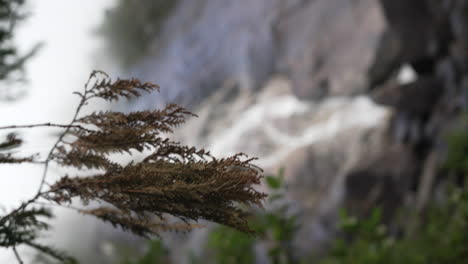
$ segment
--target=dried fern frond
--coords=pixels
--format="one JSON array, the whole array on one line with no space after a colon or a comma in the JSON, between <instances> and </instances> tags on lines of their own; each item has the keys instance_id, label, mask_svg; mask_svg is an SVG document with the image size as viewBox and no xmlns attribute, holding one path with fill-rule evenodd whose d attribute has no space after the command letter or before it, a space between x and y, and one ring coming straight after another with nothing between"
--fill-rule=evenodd
<instances>
[{"instance_id":1,"label":"dried fern frond","mask_svg":"<svg viewBox=\"0 0 468 264\"><path fill-rule=\"evenodd\" d=\"M202 227L202 225L186 223L185 222L179 223L167 223L162 219L156 217L144 216L137 216L133 214L116 209L105 207L95 208L97 209L85 210L80 211L85 214L94 216L104 221L111 223L115 227L119 227L126 231L129 231L142 237L149 238L153 235L158 235L162 232L166 231L177 232L185 232Z\"/></svg>"},{"instance_id":2,"label":"dried fern frond","mask_svg":"<svg viewBox=\"0 0 468 264\"><path fill-rule=\"evenodd\" d=\"M161 217L166 213L180 218L185 221L192 220L205 219L224 224L248 233L254 233L247 225L247 213L239 208L237 204L254 205L260 206L265 194L257 192L251 185L259 184L261 179L260 170L251 164L249 160L242 161L239 154L230 158L218 160L214 158L210 161L193 161L188 163L176 162L160 159L137 163L131 163L121 169L111 170L106 173L89 177L63 178L51 187L52 194L48 198L59 203L68 202L75 197L79 197L86 203L93 200L106 202L125 212L130 212L140 215L150 214Z\"/></svg>"},{"instance_id":3,"label":"dried fern frond","mask_svg":"<svg viewBox=\"0 0 468 264\"><path fill-rule=\"evenodd\" d=\"M115 210L100 210L89 213L133 232L138 235L146 235L152 232L148 227L150 222L143 221L147 216L163 218L166 213L186 221L204 219L227 225L247 233L254 233L247 225L247 212L240 208L239 204L261 206L266 195L255 190L252 186L260 184L262 170L250 163L255 159L242 159L243 153L224 159L213 158L207 150L186 146L162 137L163 133L171 133L175 127L185 122L186 117L195 115L183 108L174 104L169 104L162 110L147 111L127 113L113 112L96 112L84 117L76 118L68 132L75 140L63 143L51 157L60 164L82 168L92 168L105 170L101 174L85 177L64 177L52 186L47 198L58 203L70 202L73 198L78 197L86 204L90 201L103 201L115 207ZM139 96L135 89L149 90L158 86L148 83L143 83L137 80L119 80L113 83L105 73L95 72L90 76L104 75L104 79L96 82L86 93L93 95L82 94L83 98L99 97L111 100L129 96ZM142 161L122 166L110 161L108 154L125 152L131 154L132 150L149 152Z\"/></svg>"},{"instance_id":4,"label":"dried fern frond","mask_svg":"<svg viewBox=\"0 0 468 264\"><path fill-rule=\"evenodd\" d=\"M120 168L119 164L112 161L103 155L99 155L90 153L82 152L76 149L71 150L67 152L64 146L57 147L57 152L53 154L52 159L62 166L66 166L75 167L79 169L84 169L82 168L91 169L105 169Z\"/></svg>"},{"instance_id":5,"label":"dried fern frond","mask_svg":"<svg viewBox=\"0 0 468 264\"><path fill-rule=\"evenodd\" d=\"M162 110L135 112L127 114L116 112L101 112L92 114L81 118L76 121L77 124L94 126L96 130L86 129L73 129L69 132L78 139L69 145L77 152L85 153L88 152L101 153L124 152L130 153L130 150L134 149L138 151L142 151L146 149L155 148L165 144L164 140L160 138L160 134L173 132L173 128L185 122L185 116L195 116L183 108L173 104L170 104Z\"/></svg>"},{"instance_id":6,"label":"dried fern frond","mask_svg":"<svg viewBox=\"0 0 468 264\"><path fill-rule=\"evenodd\" d=\"M149 155L144 159L144 162L148 162L162 160L185 163L195 162L199 160L206 160L206 158L212 157L209 151L202 149L196 149L195 147L191 147L183 145L177 142L172 142L166 139Z\"/></svg>"},{"instance_id":7,"label":"dried fern frond","mask_svg":"<svg viewBox=\"0 0 468 264\"><path fill-rule=\"evenodd\" d=\"M127 114L109 111L105 112L96 112L77 120L78 123L93 125L99 128L101 132L114 131L119 128L145 129L153 131L153 133L168 133L173 132L171 129L185 122L186 116L196 116L196 115L175 104L168 104L163 110L143 111L134 112Z\"/></svg>"},{"instance_id":8,"label":"dried fern frond","mask_svg":"<svg viewBox=\"0 0 468 264\"><path fill-rule=\"evenodd\" d=\"M137 97L141 96L140 91L150 92L155 90L159 91L159 86L155 84L148 82L142 82L137 79L133 79L125 80L118 79L114 81L110 79L108 75L104 72L100 71L93 71L90 76L88 83L92 80L96 80L95 81L91 88L86 92L90 95L89 99L90 98L98 97L108 101L113 101L117 100L121 98L128 98Z\"/></svg>"},{"instance_id":9,"label":"dried fern frond","mask_svg":"<svg viewBox=\"0 0 468 264\"><path fill-rule=\"evenodd\" d=\"M93 113L80 118L80 110L94 98L100 98L109 101L140 96L141 91L149 92L160 88L155 84L142 82L136 79L122 80L118 79L113 82L105 72L96 71L91 74L83 92L77 93L81 99L71 122L67 125L48 123L29 125L0 127L0 129L11 129L41 127L56 127L64 129L43 162L44 168L41 183L35 196L8 214L0 218L0 247L13 247L16 254L15 245L26 244L60 260L67 260L65 256L51 248L36 243L37 230L48 229L47 225L35 218L39 216L50 216L47 211L40 209L29 209L30 205L42 198L59 204L70 203L73 198L79 198L86 206L90 202L103 202L109 206L79 211L93 216L145 238L163 231L187 231L200 226L190 222L204 219L225 225L250 234L256 233L248 226L248 206L261 206L266 194L257 191L254 186L260 184L262 176L262 170L253 164L254 159L240 153L230 157L221 159L213 157L208 151L172 141L162 135L172 132L179 125L185 122L185 118L196 115L177 105L171 103L161 110L124 113L110 111ZM91 169L100 172L92 176L80 177L71 177L65 176L44 190L49 163L53 161L62 166L71 166L82 170ZM110 153L132 153L133 149L145 155L141 161L133 161L125 166L111 160ZM5 142L0 143L0 151L18 147L22 141L14 134L10 134ZM35 161L31 158L14 158L10 152L0 153L0 163ZM168 214L180 219L181 223L171 223L166 220Z\"/></svg>"}]
</instances>

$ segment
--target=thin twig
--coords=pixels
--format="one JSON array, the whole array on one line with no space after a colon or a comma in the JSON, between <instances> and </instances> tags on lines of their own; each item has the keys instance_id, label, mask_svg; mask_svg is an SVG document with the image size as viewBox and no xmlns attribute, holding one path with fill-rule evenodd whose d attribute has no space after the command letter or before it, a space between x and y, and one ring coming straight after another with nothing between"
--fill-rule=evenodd
<instances>
[{"instance_id":1,"label":"thin twig","mask_svg":"<svg viewBox=\"0 0 468 264\"><path fill-rule=\"evenodd\" d=\"M64 126L65 130L61 134L49 152L44 162L44 168L40 184L36 195L29 200L21 204L21 206L1 218L0 219L0 226L7 221L10 217L19 212L23 210L30 204L35 202L39 197L48 192L42 192L42 188L46 183L46 178L49 166L49 164L52 159L53 152L54 152L58 145L69 131L73 127L77 127L73 125L76 121L79 113L81 109L85 104L87 100L86 101L86 96L88 92L87 85L85 85L85 89L84 94L78 94L81 96L81 100L76 110L72 120L69 125Z\"/></svg>"},{"instance_id":2,"label":"thin twig","mask_svg":"<svg viewBox=\"0 0 468 264\"><path fill-rule=\"evenodd\" d=\"M15 255L16 258L20 264L23 264L24 263L21 258L16 248L16 246L13 246L13 251Z\"/></svg>"},{"instance_id":3,"label":"thin twig","mask_svg":"<svg viewBox=\"0 0 468 264\"><path fill-rule=\"evenodd\" d=\"M85 104L87 100L86 96L88 92L86 84L85 86L85 90L83 95L81 95L81 100L70 123L65 129L59 137L49 152L46 158L44 165L44 169L42 177L38 191L36 197L37 198L41 192L45 181L48 170L49 164L51 160L53 153L57 147L58 145L69 131L73 125L76 121L79 113L81 109Z\"/></svg>"},{"instance_id":4,"label":"thin twig","mask_svg":"<svg viewBox=\"0 0 468 264\"><path fill-rule=\"evenodd\" d=\"M57 124L48 122L48 123L35 124L29 125L16 125L6 126L0 127L0 130L9 129L17 129L26 128L45 127L51 127L66 128L68 129L73 128L77 128L83 130L89 131L89 129L87 129L80 125L71 125Z\"/></svg>"}]
</instances>

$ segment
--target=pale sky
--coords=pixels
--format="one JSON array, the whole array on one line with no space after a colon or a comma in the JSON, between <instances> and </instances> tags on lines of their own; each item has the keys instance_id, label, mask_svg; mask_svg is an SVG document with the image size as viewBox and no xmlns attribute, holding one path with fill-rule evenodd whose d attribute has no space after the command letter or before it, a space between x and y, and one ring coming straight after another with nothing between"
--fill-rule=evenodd
<instances>
[{"instance_id":1,"label":"pale sky","mask_svg":"<svg viewBox=\"0 0 468 264\"><path fill-rule=\"evenodd\" d=\"M27 96L20 100L12 103L0 102L0 126L49 122L67 122L73 113L76 99L71 92L81 89L89 74L94 68L96 64L91 55L101 43L93 35L91 31L102 20L105 8L111 6L114 0L82 0L78 1L56 0L37 0L29 2L31 15L19 28L16 39L20 50L26 51L36 43L41 41L45 44L40 52L26 64L27 77L30 81ZM42 169L40 165L21 165L21 168L17 166L0 166L0 208L10 209L17 206L22 201L32 196L37 189ZM47 134L48 130L40 130L36 132L27 132L25 149L27 153L48 151L51 146L49 141L43 139L43 135ZM11 250L0 249L0 263L15 263ZM31 142L31 138L38 138L41 135L39 140ZM4 135L5 131L1 131L0 135Z\"/></svg>"}]
</instances>

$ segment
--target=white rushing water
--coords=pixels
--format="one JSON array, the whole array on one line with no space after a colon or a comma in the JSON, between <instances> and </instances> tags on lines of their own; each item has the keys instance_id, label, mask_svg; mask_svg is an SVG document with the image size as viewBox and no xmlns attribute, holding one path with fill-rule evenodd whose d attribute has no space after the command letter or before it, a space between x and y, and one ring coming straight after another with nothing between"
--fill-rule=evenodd
<instances>
[{"instance_id":1,"label":"white rushing water","mask_svg":"<svg viewBox=\"0 0 468 264\"><path fill-rule=\"evenodd\" d=\"M301 101L291 93L291 85L289 81L280 79L274 79L265 86L260 94L254 96L254 103L249 103L249 96L240 96L234 99L234 103L226 105L222 102L210 99L196 112L201 118L188 121L187 127L182 130L183 138L187 139L189 144L199 144L199 133L193 132L204 128L209 128L202 145L218 156L226 156L241 152L245 152L253 156L259 157L257 164L265 168L279 164L283 161L294 151L302 147L309 146L319 142L328 140L343 132L354 133L382 125L391 112L386 108L375 104L366 96L344 97L329 97L319 102ZM228 113L217 117L212 112Z\"/></svg>"},{"instance_id":2,"label":"white rushing water","mask_svg":"<svg viewBox=\"0 0 468 264\"><path fill-rule=\"evenodd\" d=\"M243 113L233 122L233 126L226 129L225 133L221 134L212 141L211 151L215 154L220 155L231 155L239 151L236 146L239 144L239 139L245 138L249 131L260 128L261 126L267 137L278 145L278 149L267 156L262 156L258 163L260 166L269 167L285 159L292 151L304 146L309 145L322 140L326 140L335 136L338 132L347 130L355 127L368 128L376 126L380 124L388 114L388 110L378 106L371 102L369 98L364 96L352 98L338 97L327 98L312 109L311 105L306 103L301 102L293 96L289 95L287 96L279 96L252 106ZM282 119L291 117L298 114L304 114L309 116L310 124L303 128L298 135L293 135L280 131L270 124L272 120L280 118ZM327 117L317 120L313 117L323 115Z\"/></svg>"}]
</instances>

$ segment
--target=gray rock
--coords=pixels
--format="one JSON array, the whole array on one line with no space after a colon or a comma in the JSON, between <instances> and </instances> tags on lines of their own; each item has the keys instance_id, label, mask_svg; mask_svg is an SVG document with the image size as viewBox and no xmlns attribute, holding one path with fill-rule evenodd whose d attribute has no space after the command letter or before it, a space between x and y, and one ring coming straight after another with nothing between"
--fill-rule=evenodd
<instances>
[{"instance_id":1,"label":"gray rock","mask_svg":"<svg viewBox=\"0 0 468 264\"><path fill-rule=\"evenodd\" d=\"M135 109L143 109L165 101L175 101L188 106L196 105L227 81L234 82L247 91L259 89L275 73L284 73L292 80L294 94L303 99L320 99L330 95L348 95L362 93L367 87L367 73L373 60L375 48L384 31L385 26L378 2L373 0L297 0L291 1L269 0L236 1L222 0L182 0L163 26L152 54L147 55L145 60L133 67L132 75L142 79L157 82L162 88L161 93L148 96L137 102Z\"/></svg>"},{"instance_id":2,"label":"gray rock","mask_svg":"<svg viewBox=\"0 0 468 264\"><path fill-rule=\"evenodd\" d=\"M278 63L281 70L290 74L295 94L302 99L320 99L327 96L340 95L351 95L361 93L366 90L368 81L367 75L374 57L376 47L385 30L385 23L377 1L360 0L356 1L328 0L318 0L314 1L303 1L301 6L294 12L282 18L278 25L278 37L281 44L280 57Z\"/></svg>"}]
</instances>

